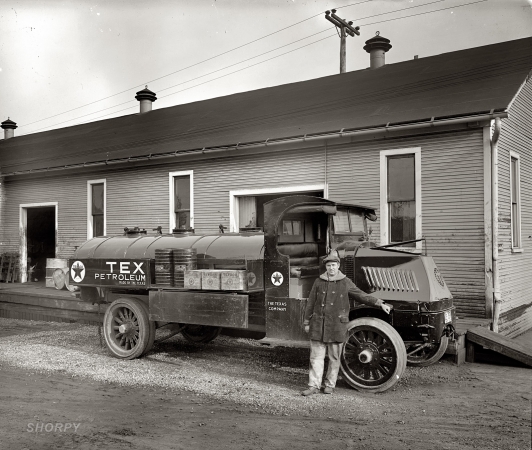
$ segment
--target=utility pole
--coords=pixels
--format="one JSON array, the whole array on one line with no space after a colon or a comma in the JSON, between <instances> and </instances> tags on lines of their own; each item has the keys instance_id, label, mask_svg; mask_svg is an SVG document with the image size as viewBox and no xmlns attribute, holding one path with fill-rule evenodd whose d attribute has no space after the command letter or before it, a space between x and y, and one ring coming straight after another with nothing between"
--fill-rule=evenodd
<instances>
[{"instance_id":1,"label":"utility pole","mask_svg":"<svg viewBox=\"0 0 532 450\"><path fill-rule=\"evenodd\" d=\"M331 11L325 11L325 18L332 23L338 28L340 29L341 46L340 47L340 73L345 73L346 69L346 35L348 34L353 37L355 35L360 36L359 27L352 27L353 22L351 21L347 22L336 15L336 10L332 9Z\"/></svg>"}]
</instances>

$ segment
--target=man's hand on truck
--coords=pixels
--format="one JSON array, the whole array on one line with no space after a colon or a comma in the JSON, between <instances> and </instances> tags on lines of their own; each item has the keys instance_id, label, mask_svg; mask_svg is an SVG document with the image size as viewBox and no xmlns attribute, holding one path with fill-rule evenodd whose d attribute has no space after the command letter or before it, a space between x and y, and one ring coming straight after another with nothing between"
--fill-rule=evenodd
<instances>
[{"instance_id":1,"label":"man's hand on truck","mask_svg":"<svg viewBox=\"0 0 532 450\"><path fill-rule=\"evenodd\" d=\"M383 302L382 302L380 306L382 310L388 314L390 314L392 307L392 306L387 304Z\"/></svg>"}]
</instances>

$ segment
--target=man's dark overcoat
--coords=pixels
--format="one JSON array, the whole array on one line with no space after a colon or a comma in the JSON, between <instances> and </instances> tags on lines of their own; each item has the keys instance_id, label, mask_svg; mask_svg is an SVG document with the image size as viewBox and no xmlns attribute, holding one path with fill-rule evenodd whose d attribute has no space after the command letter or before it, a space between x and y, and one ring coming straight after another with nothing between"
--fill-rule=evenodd
<instances>
[{"instance_id":1,"label":"man's dark overcoat","mask_svg":"<svg viewBox=\"0 0 532 450\"><path fill-rule=\"evenodd\" d=\"M309 339L325 342L344 342L347 338L347 324L349 320L349 312L350 308L349 297L353 297L355 301L374 306L380 306L383 301L362 291L347 277L340 272L333 278L329 278L327 273L322 274L315 282L310 293L304 315L304 325L310 325Z\"/></svg>"}]
</instances>

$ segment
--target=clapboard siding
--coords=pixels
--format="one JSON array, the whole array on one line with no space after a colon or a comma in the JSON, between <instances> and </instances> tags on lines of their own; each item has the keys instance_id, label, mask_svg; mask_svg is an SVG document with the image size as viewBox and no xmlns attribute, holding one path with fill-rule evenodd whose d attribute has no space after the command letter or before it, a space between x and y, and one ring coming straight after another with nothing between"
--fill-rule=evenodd
<instances>
[{"instance_id":1,"label":"clapboard siding","mask_svg":"<svg viewBox=\"0 0 532 450\"><path fill-rule=\"evenodd\" d=\"M2 251L19 251L20 247L19 226L20 204L28 204L58 202L58 224L56 248L56 257L68 257L73 251L75 246L86 240L86 219L87 179L86 175L73 177L64 175L54 178L24 179L13 178L4 182L6 198L3 207L2 227L4 231L4 236L2 242Z\"/></svg>"},{"instance_id":2,"label":"clapboard siding","mask_svg":"<svg viewBox=\"0 0 532 450\"><path fill-rule=\"evenodd\" d=\"M150 230L160 225L167 231L169 226L169 172L194 170L194 192L195 226L198 233L218 232L218 224L229 226L230 219L229 190L289 187L324 183L324 149L316 148L285 153L281 152L226 158L190 161L185 164L176 162L162 166L117 169L73 176L59 172L54 177L25 179L12 178L5 183L7 198L3 220L5 224L5 238L2 242L1 251L18 251L20 243L18 226L19 220L19 204L31 203L58 202L58 234L57 257L69 257L76 247L87 239L87 180L106 179L107 195L107 213L106 222L108 235L122 234L124 227L138 226Z\"/></svg>"},{"instance_id":3,"label":"clapboard siding","mask_svg":"<svg viewBox=\"0 0 532 450\"><path fill-rule=\"evenodd\" d=\"M3 249L19 250L18 222L19 204L52 201L59 202L58 257L70 257L75 247L86 240L87 181L105 178L107 188L107 235L121 234L124 227L137 226L150 230L160 225L168 232L169 220L169 172L194 170L194 224L198 233L217 233L219 224L230 227L229 191L236 190L288 187L328 183L329 199L373 206L379 211L380 197L380 150L421 147L422 181L422 226L428 249L442 272L455 298L459 317L485 317L485 300L483 146L481 128L466 131L338 145L319 146L297 150L286 150L266 153L185 161L169 160L160 165L131 168L125 167L74 175L60 172L49 178L19 179L12 177L6 181L6 229ZM380 234L379 221L371 224L373 240L378 242Z\"/></svg>"},{"instance_id":4,"label":"clapboard siding","mask_svg":"<svg viewBox=\"0 0 532 450\"><path fill-rule=\"evenodd\" d=\"M499 325L499 329L502 334L512 337L521 334L532 327L532 241L530 237L532 233L532 81L529 80L518 95L510 109L508 118L502 120L502 128L499 143L499 251L502 304ZM523 252L519 253L512 253L511 229L510 155L510 151L516 152L520 158L521 216L521 237Z\"/></svg>"},{"instance_id":5,"label":"clapboard siding","mask_svg":"<svg viewBox=\"0 0 532 450\"><path fill-rule=\"evenodd\" d=\"M313 149L287 153L276 153L244 156L233 158L223 158L167 164L163 167L149 167L116 171L107 178L107 192L108 198L107 215L107 226L108 234L122 233L124 226L139 226L150 230L160 225L167 232L169 225L169 173L192 170L194 182L194 225L197 233L217 233L219 224L229 227L230 217L229 191L235 190L286 187L324 183L323 159L323 149Z\"/></svg>"},{"instance_id":6,"label":"clapboard siding","mask_svg":"<svg viewBox=\"0 0 532 450\"><path fill-rule=\"evenodd\" d=\"M430 136L366 142L329 148L327 179L330 199L373 205L378 209L380 202L380 166L379 151L384 150L421 147L422 190L422 231L427 240L428 250L443 274L455 299L459 317L486 317L485 284L483 150L482 131L478 129ZM381 223L373 224L372 238L378 243Z\"/></svg>"},{"instance_id":7,"label":"clapboard siding","mask_svg":"<svg viewBox=\"0 0 532 450\"><path fill-rule=\"evenodd\" d=\"M4 246L5 240L5 227L2 218L5 217L5 203L6 199L5 190L5 184L4 179L0 177L0 254Z\"/></svg>"}]
</instances>

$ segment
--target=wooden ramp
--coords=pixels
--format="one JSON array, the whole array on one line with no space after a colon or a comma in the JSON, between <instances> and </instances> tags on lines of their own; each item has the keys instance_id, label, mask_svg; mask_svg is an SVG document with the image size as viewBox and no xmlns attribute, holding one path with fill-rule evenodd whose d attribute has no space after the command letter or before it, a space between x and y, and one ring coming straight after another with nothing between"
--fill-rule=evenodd
<instances>
[{"instance_id":1,"label":"wooden ramp","mask_svg":"<svg viewBox=\"0 0 532 450\"><path fill-rule=\"evenodd\" d=\"M475 358L475 346L479 345L525 364L532 367L532 348L527 347L511 339L489 330L486 328L480 326L467 330L466 340L467 338L466 349L466 362L474 362Z\"/></svg>"}]
</instances>

